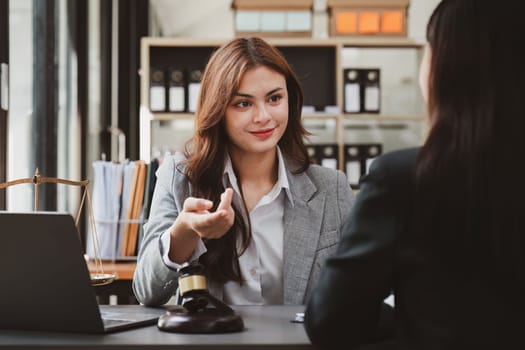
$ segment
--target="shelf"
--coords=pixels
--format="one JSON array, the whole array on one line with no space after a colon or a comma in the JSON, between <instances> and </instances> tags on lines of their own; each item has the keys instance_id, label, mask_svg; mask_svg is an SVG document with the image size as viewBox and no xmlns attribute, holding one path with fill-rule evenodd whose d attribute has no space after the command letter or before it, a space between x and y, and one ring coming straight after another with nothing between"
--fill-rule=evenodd
<instances>
[{"instance_id":1,"label":"shelf","mask_svg":"<svg viewBox=\"0 0 525 350\"><path fill-rule=\"evenodd\" d=\"M159 113L151 113L151 121L168 121L181 120L194 119L194 113L176 113L163 112ZM337 118L341 116L341 114L327 113L306 113L302 115L302 118L311 119L317 119L315 118L324 119L330 119Z\"/></svg>"},{"instance_id":2,"label":"shelf","mask_svg":"<svg viewBox=\"0 0 525 350\"><path fill-rule=\"evenodd\" d=\"M397 37L375 36L356 36L354 37L350 37L331 39L329 40L334 40L341 44L344 47L365 47L388 48L413 48L418 49L422 48L426 44L423 42L417 41L411 38L405 37Z\"/></svg>"},{"instance_id":3,"label":"shelf","mask_svg":"<svg viewBox=\"0 0 525 350\"><path fill-rule=\"evenodd\" d=\"M301 118L310 119L330 119L342 117L348 120L398 120L421 121L425 121L427 116L421 115L395 115L373 114L351 114L347 113L345 114L323 113L304 113ZM194 113L176 113L163 112L159 113L151 113L151 121L162 121L185 120L194 118Z\"/></svg>"},{"instance_id":4,"label":"shelf","mask_svg":"<svg viewBox=\"0 0 525 350\"><path fill-rule=\"evenodd\" d=\"M289 0L285 1L277 0L234 0L231 6L235 9L248 10L271 10L288 9L286 10L295 9L304 9L308 10L312 8L313 4L313 0Z\"/></svg>"},{"instance_id":5,"label":"shelf","mask_svg":"<svg viewBox=\"0 0 525 350\"><path fill-rule=\"evenodd\" d=\"M172 112L174 113L166 112L155 112L151 114L151 120L164 121L183 120L190 119L194 119L194 114L192 113L182 113Z\"/></svg>"},{"instance_id":6,"label":"shelf","mask_svg":"<svg viewBox=\"0 0 525 350\"><path fill-rule=\"evenodd\" d=\"M309 119L317 119L315 118L324 119L330 119L337 118L341 115L340 114L328 113L304 113L306 114L302 114L302 118Z\"/></svg>"},{"instance_id":7,"label":"shelf","mask_svg":"<svg viewBox=\"0 0 525 350\"><path fill-rule=\"evenodd\" d=\"M354 47L399 48L422 48L426 43L419 41L406 37L369 36L355 36L353 37L333 37L324 39L320 38L306 38L302 37L298 38L263 38L271 44L277 46L297 46L301 47L316 46L331 46ZM217 47L232 39L203 39L181 38L153 37L142 37L143 45L151 46L168 47L178 46L199 47L206 46L213 47Z\"/></svg>"},{"instance_id":8,"label":"shelf","mask_svg":"<svg viewBox=\"0 0 525 350\"><path fill-rule=\"evenodd\" d=\"M312 133L309 139L311 145L322 144L336 145L337 161L339 170L346 170L344 146L349 143L366 146L372 144L382 144L382 152L419 145L424 138L428 120L418 99L419 94L411 90L417 88L414 77L420 57L421 48L426 44L406 37L380 36L358 36L319 38L292 38L288 37L272 38L262 36L270 43L277 48L286 58L296 73L303 89L305 107L302 117L305 128ZM190 70L198 68L203 69L214 50L234 38L212 39L146 37L141 40L141 99L140 158L148 161L152 155L152 149L160 150L167 149L179 150L183 148L186 140L193 135L195 113L163 112L149 112L150 73L151 67L168 70L174 67ZM376 114L369 113L355 114L344 113L344 69L358 63L361 56L366 58L361 66L365 68L376 67L381 60L368 59L369 56L380 58L390 53L395 50L396 57L408 57L409 69L401 70L394 64L389 78L400 84L404 89L400 91L393 91L388 104L381 107L381 111L390 111L390 113ZM334 106L325 111L322 106ZM406 101L410 102L409 106L404 105ZM387 50L373 50L374 48ZM408 84L405 77L409 77Z\"/></svg>"},{"instance_id":9,"label":"shelf","mask_svg":"<svg viewBox=\"0 0 525 350\"><path fill-rule=\"evenodd\" d=\"M343 117L347 120L392 120L415 121L425 121L427 116L421 115L394 115L372 114L343 114Z\"/></svg>"}]
</instances>

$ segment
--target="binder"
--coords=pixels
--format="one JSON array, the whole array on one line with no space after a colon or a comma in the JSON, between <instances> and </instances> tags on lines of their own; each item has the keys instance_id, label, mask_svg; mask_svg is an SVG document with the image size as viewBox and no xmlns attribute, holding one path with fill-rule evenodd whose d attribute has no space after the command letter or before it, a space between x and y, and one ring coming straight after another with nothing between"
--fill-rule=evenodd
<instances>
[{"instance_id":1,"label":"binder","mask_svg":"<svg viewBox=\"0 0 525 350\"><path fill-rule=\"evenodd\" d=\"M169 69L168 98L168 112L186 112L186 98L185 77L184 70L179 68L173 68L173 67Z\"/></svg>"},{"instance_id":2,"label":"binder","mask_svg":"<svg viewBox=\"0 0 525 350\"><path fill-rule=\"evenodd\" d=\"M151 70L149 98L150 100L150 110L153 112L162 112L166 111L166 94L167 96L165 73L162 69L153 67L152 66Z\"/></svg>"},{"instance_id":3,"label":"binder","mask_svg":"<svg viewBox=\"0 0 525 350\"><path fill-rule=\"evenodd\" d=\"M310 161L313 164L319 164L317 156L316 147L315 145L311 144L307 145L306 146L306 147Z\"/></svg>"},{"instance_id":4,"label":"binder","mask_svg":"<svg viewBox=\"0 0 525 350\"><path fill-rule=\"evenodd\" d=\"M261 31L260 16L261 16L259 11L251 10L236 10L235 13L235 30L238 32L257 32Z\"/></svg>"},{"instance_id":5,"label":"binder","mask_svg":"<svg viewBox=\"0 0 525 350\"><path fill-rule=\"evenodd\" d=\"M308 155L312 164L317 164L329 168L334 169L338 169L339 164L338 159L338 144L310 144L306 146L307 148Z\"/></svg>"},{"instance_id":6,"label":"binder","mask_svg":"<svg viewBox=\"0 0 525 350\"><path fill-rule=\"evenodd\" d=\"M362 111L366 113L380 113L380 69L367 69L363 70L362 79L363 106Z\"/></svg>"},{"instance_id":7,"label":"binder","mask_svg":"<svg viewBox=\"0 0 525 350\"><path fill-rule=\"evenodd\" d=\"M362 172L361 161L360 147L356 144L344 144L344 152L345 172L347 176L349 184L353 189L357 189L359 186L359 181Z\"/></svg>"},{"instance_id":8,"label":"binder","mask_svg":"<svg viewBox=\"0 0 525 350\"><path fill-rule=\"evenodd\" d=\"M337 144L326 144L317 146L319 150L318 154L320 155L320 165L329 168L334 169L338 169L338 148Z\"/></svg>"},{"instance_id":9,"label":"binder","mask_svg":"<svg viewBox=\"0 0 525 350\"><path fill-rule=\"evenodd\" d=\"M286 32L286 11L260 11L260 24L261 32Z\"/></svg>"},{"instance_id":10,"label":"binder","mask_svg":"<svg viewBox=\"0 0 525 350\"><path fill-rule=\"evenodd\" d=\"M158 169L159 163L158 159L154 158L147 166L145 187L143 204L142 213L142 221L146 221L149 217L151 204L155 186L156 184L156 173Z\"/></svg>"},{"instance_id":11,"label":"binder","mask_svg":"<svg viewBox=\"0 0 525 350\"><path fill-rule=\"evenodd\" d=\"M308 10L292 10L286 11L286 27L285 32L307 32L311 31L313 26L312 21L313 23L312 16L312 12L309 8Z\"/></svg>"},{"instance_id":12,"label":"binder","mask_svg":"<svg viewBox=\"0 0 525 350\"><path fill-rule=\"evenodd\" d=\"M350 186L354 189L359 189L359 181L362 176L368 173L370 166L374 159L382 153L382 144L378 143L370 143L366 144L345 144L344 149L345 170Z\"/></svg>"},{"instance_id":13,"label":"binder","mask_svg":"<svg viewBox=\"0 0 525 350\"><path fill-rule=\"evenodd\" d=\"M343 70L344 78L344 109L345 113L380 113L380 69L374 68L369 69L349 68Z\"/></svg>"},{"instance_id":14,"label":"binder","mask_svg":"<svg viewBox=\"0 0 525 350\"><path fill-rule=\"evenodd\" d=\"M137 175L135 167L135 162L127 160L123 165L123 169L121 178L120 199L120 213L118 223L116 254L116 258L124 256L125 249L127 242L127 233L130 207L132 203L132 190L133 184Z\"/></svg>"},{"instance_id":15,"label":"binder","mask_svg":"<svg viewBox=\"0 0 525 350\"><path fill-rule=\"evenodd\" d=\"M360 76L361 72L359 69L344 69L344 109L345 113L361 113L361 86L360 82L361 80Z\"/></svg>"},{"instance_id":16,"label":"binder","mask_svg":"<svg viewBox=\"0 0 525 350\"><path fill-rule=\"evenodd\" d=\"M380 20L381 19L380 12L376 11L360 11L358 15L358 34L380 34Z\"/></svg>"},{"instance_id":17,"label":"binder","mask_svg":"<svg viewBox=\"0 0 525 350\"><path fill-rule=\"evenodd\" d=\"M188 112L193 113L196 111L197 102L200 89L202 75L202 71L199 69L190 69L188 77Z\"/></svg>"},{"instance_id":18,"label":"binder","mask_svg":"<svg viewBox=\"0 0 525 350\"><path fill-rule=\"evenodd\" d=\"M364 174L368 174L370 166L374 159L381 154L382 154L382 146L383 145L374 143L372 144L368 144L363 147L365 151L363 152L364 156Z\"/></svg>"},{"instance_id":19,"label":"binder","mask_svg":"<svg viewBox=\"0 0 525 350\"><path fill-rule=\"evenodd\" d=\"M138 223L143 202L144 190L146 174L146 165L144 161L139 160L134 162L134 167L130 187L129 200L127 210L127 218L128 222L125 224L122 248L121 252L122 256L131 256L135 255L138 236L139 224Z\"/></svg>"}]
</instances>

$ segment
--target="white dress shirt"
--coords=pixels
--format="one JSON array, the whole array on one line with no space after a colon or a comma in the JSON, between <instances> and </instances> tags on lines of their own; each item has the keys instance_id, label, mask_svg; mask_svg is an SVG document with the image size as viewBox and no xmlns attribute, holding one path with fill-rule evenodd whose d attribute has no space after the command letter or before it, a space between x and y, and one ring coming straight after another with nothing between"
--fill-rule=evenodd
<instances>
[{"instance_id":1,"label":"white dress shirt","mask_svg":"<svg viewBox=\"0 0 525 350\"><path fill-rule=\"evenodd\" d=\"M224 285L224 300L227 304L236 305L250 305L283 304L283 241L284 231L283 222L284 206L286 198L294 205L290 190L285 166L280 149L277 147L278 165L278 180L270 191L262 197L249 214L252 239L246 250L239 258L241 276L243 280L242 284L230 281ZM234 191L232 202L241 210L245 208L238 182L232 167L231 159L227 155L223 178L224 188L231 187ZM166 265L176 269L181 266L169 260L168 254L170 245L170 234L167 230L162 235L161 239L164 250L163 260ZM197 260L206 250L204 243L200 240L189 261Z\"/></svg>"}]
</instances>

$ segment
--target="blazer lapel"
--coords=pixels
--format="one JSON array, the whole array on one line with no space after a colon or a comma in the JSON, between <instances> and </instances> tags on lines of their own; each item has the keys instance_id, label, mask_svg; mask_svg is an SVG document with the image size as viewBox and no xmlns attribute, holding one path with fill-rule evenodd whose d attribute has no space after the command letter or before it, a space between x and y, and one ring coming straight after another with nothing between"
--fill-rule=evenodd
<instances>
[{"instance_id":1,"label":"blazer lapel","mask_svg":"<svg viewBox=\"0 0 525 350\"><path fill-rule=\"evenodd\" d=\"M320 194L316 187L305 172L295 175L288 172L289 185L294 203L286 200L284 211L284 240L283 244L284 284L284 304L304 304L303 300L316 252L322 222L325 203L325 193Z\"/></svg>"}]
</instances>

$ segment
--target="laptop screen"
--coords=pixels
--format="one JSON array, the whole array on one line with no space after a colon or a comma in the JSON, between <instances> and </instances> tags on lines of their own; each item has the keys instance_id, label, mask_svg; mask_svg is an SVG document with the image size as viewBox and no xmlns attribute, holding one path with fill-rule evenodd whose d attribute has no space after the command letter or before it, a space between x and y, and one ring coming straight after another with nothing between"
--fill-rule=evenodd
<instances>
[{"instance_id":1,"label":"laptop screen","mask_svg":"<svg viewBox=\"0 0 525 350\"><path fill-rule=\"evenodd\" d=\"M46 212L16 213L8 212L0 212L0 234L2 241L0 245L0 264L2 283L0 290L0 328L72 332L97 333L105 332L96 298L94 288L91 284L89 272L84 257L79 235L71 215L62 213Z\"/></svg>"}]
</instances>

